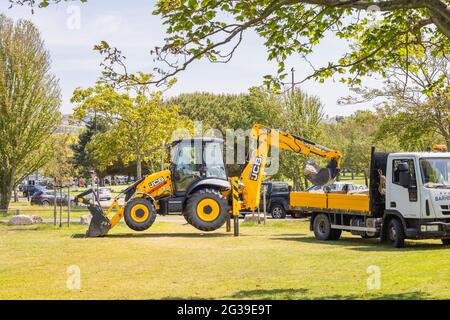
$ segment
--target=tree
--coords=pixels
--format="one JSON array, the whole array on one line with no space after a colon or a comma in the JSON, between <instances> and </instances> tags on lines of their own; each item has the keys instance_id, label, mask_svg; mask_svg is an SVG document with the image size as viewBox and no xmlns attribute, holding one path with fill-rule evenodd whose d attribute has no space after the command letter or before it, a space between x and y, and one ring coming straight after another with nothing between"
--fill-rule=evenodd
<instances>
[{"instance_id":1,"label":"tree","mask_svg":"<svg viewBox=\"0 0 450 320\"><path fill-rule=\"evenodd\" d=\"M43 164L48 156L48 139L55 130L59 119L60 92L57 81L50 71L50 57L44 46L38 31L30 21L20 20L15 23L4 15L0 15L0 209L8 209L12 191L17 184Z\"/></svg>"},{"instance_id":2,"label":"tree","mask_svg":"<svg viewBox=\"0 0 450 320\"><path fill-rule=\"evenodd\" d=\"M320 124L323 120L324 116L323 104L318 97L309 95L297 88L295 91L286 93L283 99L283 110L282 117L283 129L294 134L300 135L305 138L315 141L319 141L322 133L320 128ZM279 175L292 179L295 190L303 190L309 185L303 174L305 164L308 159L304 156L300 156L283 150L280 156L280 170Z\"/></svg>"},{"instance_id":3,"label":"tree","mask_svg":"<svg viewBox=\"0 0 450 320\"><path fill-rule=\"evenodd\" d=\"M220 131L221 137L226 138L226 147L231 149L226 150L227 173L231 176L236 176L241 173L249 147L249 140L246 134L249 134L251 128L254 123L260 123L272 127L278 127L280 123L281 106L279 98L269 91L255 87L249 89L249 93L236 95L232 94L223 94L199 93L182 94L168 100L169 104L176 104L180 106L180 113L188 118L201 123L205 134L207 130L212 129ZM232 129L234 133L233 141L230 141L226 131ZM238 145L243 146L245 150L238 149ZM228 156L233 155L233 159Z\"/></svg>"},{"instance_id":4,"label":"tree","mask_svg":"<svg viewBox=\"0 0 450 320\"><path fill-rule=\"evenodd\" d=\"M258 0L246 1L224 0L159 0L153 13L162 17L168 33L164 45L156 47L153 52L158 60L168 66L168 71L159 67L161 77L152 79L146 82L160 84L182 71L198 59L206 58L213 62L226 62L230 61L241 43L245 40L244 33L248 30L255 30L265 41L268 52L268 59L278 63L277 78L266 76L266 82L280 88L286 77L285 62L286 58L296 54L306 59L326 35L332 33L346 44L350 41L348 52L338 59L318 67L313 67L311 74L302 81L312 78L322 81L336 73L344 75L349 71L353 76L341 79L352 84L359 84L363 76L376 72L382 73L395 62L404 59L409 54L414 54L417 45L432 44L434 55L448 55L450 40L450 0ZM116 83L138 80L128 73L120 51L103 42L96 49L105 55L104 79ZM44 7L62 0L9 0L14 4L40 5ZM378 22L375 16L377 12L380 16Z\"/></svg>"},{"instance_id":5,"label":"tree","mask_svg":"<svg viewBox=\"0 0 450 320\"><path fill-rule=\"evenodd\" d=\"M353 103L366 102L378 99L383 99L377 105L379 114L383 114L379 135L381 139L389 137L398 139L402 148L410 150L424 150L434 143L443 143L450 147L450 57L434 56L430 48L425 47L421 54L417 56L410 57L406 61L398 61L385 71L387 79L384 87L380 89L364 88L353 88L359 96L358 100L350 97L343 99L342 103Z\"/></svg>"},{"instance_id":6,"label":"tree","mask_svg":"<svg viewBox=\"0 0 450 320\"><path fill-rule=\"evenodd\" d=\"M63 187L71 184L74 174L74 167L72 162L73 152L70 146L75 137L65 132L52 135L50 138L53 147L49 151L50 156L49 156L47 161L42 165L41 171L43 175L53 178L54 186L57 187Z\"/></svg>"},{"instance_id":7,"label":"tree","mask_svg":"<svg viewBox=\"0 0 450 320\"><path fill-rule=\"evenodd\" d=\"M101 169L105 169L119 161L127 164L132 161L136 161L136 173L138 178L142 178L142 165L144 161L152 163L159 162L162 142L170 143L173 132L177 129L191 129L192 124L188 118L179 115L177 106L171 105L163 106L161 102L161 92L150 93L148 87L139 87L136 92L131 92L131 88L127 88L122 92L115 91L110 85L98 83L95 87L86 89L76 89L71 100L79 105L74 109L74 118L80 120L95 112L98 117L102 117L108 124L107 131L96 133L88 147L93 153L93 157Z\"/></svg>"},{"instance_id":8,"label":"tree","mask_svg":"<svg viewBox=\"0 0 450 320\"><path fill-rule=\"evenodd\" d=\"M382 118L380 114L368 111L356 111L353 115L342 120L334 124L328 124L324 126L324 144L342 152L344 156L342 162L342 167L351 169L353 173L362 173L364 177L367 186L370 173L371 149L373 145L379 151L401 151L395 137L386 137L383 139L379 137L380 125Z\"/></svg>"}]
</instances>

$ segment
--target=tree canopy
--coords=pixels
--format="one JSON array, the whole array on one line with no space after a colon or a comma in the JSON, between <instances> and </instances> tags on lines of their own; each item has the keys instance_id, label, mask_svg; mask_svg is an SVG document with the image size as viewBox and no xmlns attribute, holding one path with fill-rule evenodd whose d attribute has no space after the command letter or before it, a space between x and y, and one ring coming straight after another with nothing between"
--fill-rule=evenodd
<instances>
[{"instance_id":1,"label":"tree canopy","mask_svg":"<svg viewBox=\"0 0 450 320\"><path fill-rule=\"evenodd\" d=\"M296 55L308 60L310 55L326 36L332 34L341 40L344 46L348 46L347 52L333 61L312 67L311 74L299 82L312 78L320 81L339 73L342 81L355 85L360 84L362 78L375 72L385 75L385 70L397 61L407 61L409 57L423 54L423 45L429 45L432 56L447 56L450 50L450 0L250 0L246 1L224 0L159 0L153 13L162 17L168 35L164 43L154 48L153 53L162 65L155 66L160 76L148 80L147 83L161 84L170 79L198 59L206 58L213 62L229 62L245 38L245 31L253 30L263 39L268 52L268 60L278 63L277 76L266 75L266 83L279 88L286 83L286 71L285 62L288 57ZM136 79L127 72L121 52L103 41L97 48L105 57L103 78L113 83ZM51 3L61 2L61 0L9 0L13 4L47 7Z\"/></svg>"},{"instance_id":2,"label":"tree canopy","mask_svg":"<svg viewBox=\"0 0 450 320\"><path fill-rule=\"evenodd\" d=\"M159 163L161 156L161 146L162 142L170 143L174 130L181 128L191 129L192 125L191 121L185 117L179 115L177 105L162 105L160 92L150 93L147 87L140 87L137 92L130 92L129 88L123 92L119 92L108 85L98 83L94 88L83 89L79 88L75 90L72 101L78 104L74 110L74 119L81 120L95 115L104 119L107 124L106 130L95 134L88 146L100 168L104 170L119 160L125 164L136 161L136 174L139 179L142 175L142 162L148 162Z\"/></svg>"},{"instance_id":3,"label":"tree canopy","mask_svg":"<svg viewBox=\"0 0 450 320\"><path fill-rule=\"evenodd\" d=\"M60 117L59 109L60 103L60 91L57 79L50 72L50 58L38 31L30 21L20 20L15 23L4 15L0 15L0 209L7 209L10 201L11 193L15 186L39 167L49 155L46 149L49 145L49 138L55 130Z\"/></svg>"}]
</instances>

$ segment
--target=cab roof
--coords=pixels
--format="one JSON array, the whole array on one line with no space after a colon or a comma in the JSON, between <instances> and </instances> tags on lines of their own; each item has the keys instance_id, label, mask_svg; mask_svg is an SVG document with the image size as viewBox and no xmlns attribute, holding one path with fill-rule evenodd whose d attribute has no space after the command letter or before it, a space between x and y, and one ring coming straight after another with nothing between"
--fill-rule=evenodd
<instances>
[{"instance_id":1,"label":"cab roof","mask_svg":"<svg viewBox=\"0 0 450 320\"><path fill-rule=\"evenodd\" d=\"M450 158L450 152L400 152L396 153L390 153L389 156L393 156L398 157L402 156L407 157L429 158Z\"/></svg>"}]
</instances>

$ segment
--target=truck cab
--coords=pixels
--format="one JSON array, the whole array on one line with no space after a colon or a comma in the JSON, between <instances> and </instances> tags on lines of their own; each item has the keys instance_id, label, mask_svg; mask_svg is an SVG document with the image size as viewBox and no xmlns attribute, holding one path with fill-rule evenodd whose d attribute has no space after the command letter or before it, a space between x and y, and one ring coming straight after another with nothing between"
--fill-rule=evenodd
<instances>
[{"instance_id":1,"label":"truck cab","mask_svg":"<svg viewBox=\"0 0 450 320\"><path fill-rule=\"evenodd\" d=\"M392 153L387 156L386 171L385 206L384 217L397 217L403 225L404 233L406 238L435 238L450 237L450 153ZM389 229L385 235L389 236Z\"/></svg>"}]
</instances>

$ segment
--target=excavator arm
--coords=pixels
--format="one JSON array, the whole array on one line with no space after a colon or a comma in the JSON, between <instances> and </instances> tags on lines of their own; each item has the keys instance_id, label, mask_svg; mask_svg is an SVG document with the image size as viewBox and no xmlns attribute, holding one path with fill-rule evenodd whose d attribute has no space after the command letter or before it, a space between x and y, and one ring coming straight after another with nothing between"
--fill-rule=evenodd
<instances>
[{"instance_id":1,"label":"excavator arm","mask_svg":"<svg viewBox=\"0 0 450 320\"><path fill-rule=\"evenodd\" d=\"M243 171L241 175L240 180L242 187L242 195L241 210L249 210L254 211L259 207L261 186L270 148L272 147L281 149L304 155L314 155L328 160L328 166L325 168L320 168L314 164L309 164L309 172L305 173L306 178L315 185L328 185L333 183L339 172L342 156L341 152L327 148L307 139L282 131L271 129L259 124L255 124L251 131L251 137L257 143L257 147Z\"/></svg>"}]
</instances>

